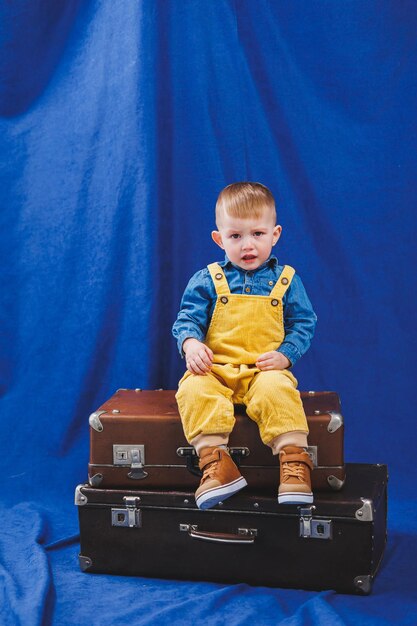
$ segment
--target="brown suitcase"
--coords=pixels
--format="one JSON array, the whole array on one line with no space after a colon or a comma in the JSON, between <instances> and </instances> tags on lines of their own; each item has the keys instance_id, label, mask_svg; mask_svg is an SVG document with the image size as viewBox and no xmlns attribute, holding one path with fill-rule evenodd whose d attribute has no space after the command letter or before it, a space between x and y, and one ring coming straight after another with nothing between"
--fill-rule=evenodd
<instances>
[{"instance_id":1,"label":"brown suitcase","mask_svg":"<svg viewBox=\"0 0 417 626\"><path fill-rule=\"evenodd\" d=\"M198 459L193 448L185 440L173 390L148 391L120 389L90 417L90 447L89 482L92 487L108 488L193 490L197 488L201 474L198 468ZM300 392L309 425L309 452L313 460L312 485L314 490L340 490L346 477L343 451L344 429L338 394L334 392ZM246 415L244 406L236 405L235 410L236 423L229 441L230 451L251 489L276 491L279 479L278 460L260 439L257 425Z\"/></svg>"},{"instance_id":2,"label":"brown suitcase","mask_svg":"<svg viewBox=\"0 0 417 626\"><path fill-rule=\"evenodd\" d=\"M385 465L347 464L346 486L341 492L316 494L314 505L298 506L278 503L275 495L264 495L244 490L210 510L197 510L192 492L168 491L97 489L84 484L76 488L75 503L78 507L80 530L80 567L85 572L236 583L309 589L332 589L348 593L369 594L383 555L386 539L387 493L387 469Z\"/></svg>"}]
</instances>

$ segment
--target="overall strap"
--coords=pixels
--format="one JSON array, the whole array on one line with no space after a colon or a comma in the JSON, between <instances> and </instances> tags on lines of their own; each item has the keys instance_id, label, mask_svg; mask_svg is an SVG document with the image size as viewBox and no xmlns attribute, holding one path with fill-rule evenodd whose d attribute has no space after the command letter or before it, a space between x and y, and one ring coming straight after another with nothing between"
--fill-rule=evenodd
<instances>
[{"instance_id":1,"label":"overall strap","mask_svg":"<svg viewBox=\"0 0 417 626\"><path fill-rule=\"evenodd\" d=\"M213 281L216 293L218 296L223 295L230 295L230 291L229 286L222 267L217 263L212 263L207 266L210 274Z\"/></svg>"},{"instance_id":2,"label":"overall strap","mask_svg":"<svg viewBox=\"0 0 417 626\"><path fill-rule=\"evenodd\" d=\"M282 299L286 291L289 287L293 278L295 271L291 266L285 265L275 285L271 291L270 296L278 299Z\"/></svg>"}]
</instances>

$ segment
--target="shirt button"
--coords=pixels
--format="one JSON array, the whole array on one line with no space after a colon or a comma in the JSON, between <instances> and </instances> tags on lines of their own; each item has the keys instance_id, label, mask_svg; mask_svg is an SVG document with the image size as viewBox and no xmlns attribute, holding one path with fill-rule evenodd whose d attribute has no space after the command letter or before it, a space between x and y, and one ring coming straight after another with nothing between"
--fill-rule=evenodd
<instances>
[{"instance_id":1,"label":"shirt button","mask_svg":"<svg viewBox=\"0 0 417 626\"><path fill-rule=\"evenodd\" d=\"M251 289L250 287L246 287L245 291L248 293L252 290Z\"/></svg>"},{"instance_id":2,"label":"shirt button","mask_svg":"<svg viewBox=\"0 0 417 626\"><path fill-rule=\"evenodd\" d=\"M269 286L271 286L275 283L271 280L269 281L268 282Z\"/></svg>"}]
</instances>

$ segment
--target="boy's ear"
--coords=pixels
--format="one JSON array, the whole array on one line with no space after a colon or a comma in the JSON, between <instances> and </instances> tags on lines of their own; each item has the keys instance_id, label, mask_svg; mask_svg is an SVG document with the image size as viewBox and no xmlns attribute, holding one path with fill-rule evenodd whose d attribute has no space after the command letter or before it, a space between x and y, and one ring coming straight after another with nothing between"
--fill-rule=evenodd
<instances>
[{"instance_id":1,"label":"boy's ear","mask_svg":"<svg viewBox=\"0 0 417 626\"><path fill-rule=\"evenodd\" d=\"M271 245L275 245L279 239L281 235L282 231L282 226L278 225L276 225L273 232L273 244Z\"/></svg>"},{"instance_id":2,"label":"boy's ear","mask_svg":"<svg viewBox=\"0 0 417 626\"><path fill-rule=\"evenodd\" d=\"M219 231L212 231L211 235L213 240L217 245L223 249L224 249L224 247L222 241L221 235Z\"/></svg>"}]
</instances>

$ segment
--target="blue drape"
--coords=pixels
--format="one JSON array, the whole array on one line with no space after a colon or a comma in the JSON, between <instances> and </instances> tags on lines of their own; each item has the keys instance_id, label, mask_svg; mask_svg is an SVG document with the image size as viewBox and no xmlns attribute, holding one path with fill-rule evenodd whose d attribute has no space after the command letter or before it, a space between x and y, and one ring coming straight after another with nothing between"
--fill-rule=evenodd
<instances>
[{"instance_id":1,"label":"blue drape","mask_svg":"<svg viewBox=\"0 0 417 626\"><path fill-rule=\"evenodd\" d=\"M283 234L275 251L280 261L294 265L302 278L319 318L313 346L294 369L301 389L331 389L340 392L346 425L346 460L390 464L394 541L387 571L382 573L380 590L389 591L394 567L417 574L407 560L416 548L416 526L402 519L413 485L415 422L416 176L417 154L416 119L417 8L412 0L350 1L148 0L123 2L24 0L0 6L0 138L1 158L0 460L6 529L1 563L7 582L3 605L7 624L37 624L50 619L60 623L117 623L115 612L94 621L85 605L77 617L67 612L67 587L100 585L76 571L75 553L76 513L71 504L74 485L85 480L88 457L88 415L119 387L174 388L184 366L170 333L182 292L191 273L221 256L210 238L217 194L224 185L239 180L259 180L274 191ZM269 624L287 618L294 624L338 618L343 623L348 610L366 610L361 623L374 623L384 616L373 597L367 605L329 595L264 591L259 606ZM165 618L176 622L169 605L180 588L190 603L194 593L202 594L204 602L216 592L225 611L236 603L228 587L152 582L147 592L166 590ZM15 528L28 540L13 572L11 555ZM247 613L233 623L249 623L258 591L237 588L248 603ZM396 623L405 623L407 609L415 607L406 589L407 603L394 597ZM26 586L25 577L43 571L34 588ZM116 583L132 594L137 582L124 580ZM192 619L203 619L193 602L188 607ZM28 603L17 602L20 588ZM37 521L25 531L28 517Z\"/></svg>"}]
</instances>

